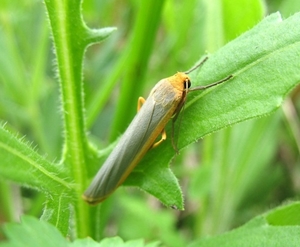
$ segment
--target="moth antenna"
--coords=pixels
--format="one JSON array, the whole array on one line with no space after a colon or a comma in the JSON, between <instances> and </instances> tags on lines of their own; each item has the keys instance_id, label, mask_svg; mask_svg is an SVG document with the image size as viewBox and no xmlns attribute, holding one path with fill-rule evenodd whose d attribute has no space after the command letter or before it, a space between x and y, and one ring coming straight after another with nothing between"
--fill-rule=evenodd
<instances>
[{"instance_id":1,"label":"moth antenna","mask_svg":"<svg viewBox=\"0 0 300 247\"><path fill-rule=\"evenodd\" d=\"M200 67L208 60L208 56L205 56L200 62L190 69L187 71L183 73L188 74Z\"/></svg>"}]
</instances>

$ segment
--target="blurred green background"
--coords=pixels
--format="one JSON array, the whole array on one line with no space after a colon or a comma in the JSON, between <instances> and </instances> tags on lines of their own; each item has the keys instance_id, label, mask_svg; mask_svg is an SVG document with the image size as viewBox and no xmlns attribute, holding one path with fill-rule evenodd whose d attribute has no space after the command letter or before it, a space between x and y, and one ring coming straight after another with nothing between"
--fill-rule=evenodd
<instances>
[{"instance_id":1,"label":"blurred green background","mask_svg":"<svg viewBox=\"0 0 300 247\"><path fill-rule=\"evenodd\" d=\"M218 132L194 144L174 159L171 165L181 184L185 198L185 211L175 211L164 207L154 198L134 189L122 187L103 205L104 211L99 232L100 237L119 235L124 239L144 238L148 240L158 239L170 246L183 246L191 240L202 236L218 234L243 224L253 217L298 195L300 188L300 179L299 152L300 148L299 101L299 90L296 89L277 112L267 117L242 123ZM167 0L155 5L158 7L141 13L142 6L146 2L135 0L84 0L83 5L83 17L89 27L99 28L113 25L119 29L102 43L87 48L84 64L84 81L87 122L90 132L90 138L100 147L104 148L123 132L136 111L136 102L139 95L146 96L154 84L160 79L188 69L206 52L213 52L226 43L252 27L268 14L280 11L284 19L300 10L300 2L296 0L272 0L266 1L250 0L195 0L185 1ZM13 131L25 136L41 154L45 155L51 160L60 160L62 145L60 103L52 41L44 4L41 0L21 0L17 1L1 0L0 5L0 119ZM36 192L0 181L0 224L15 220L23 213L40 216L44 198ZM124 108L120 109L119 92L124 89L119 82L129 81L136 90L130 95L132 102L124 113ZM153 20L147 30L141 30L142 22L147 20L145 13L149 14ZM6 208L2 200L7 200L7 193L11 193L14 207Z\"/></svg>"}]
</instances>

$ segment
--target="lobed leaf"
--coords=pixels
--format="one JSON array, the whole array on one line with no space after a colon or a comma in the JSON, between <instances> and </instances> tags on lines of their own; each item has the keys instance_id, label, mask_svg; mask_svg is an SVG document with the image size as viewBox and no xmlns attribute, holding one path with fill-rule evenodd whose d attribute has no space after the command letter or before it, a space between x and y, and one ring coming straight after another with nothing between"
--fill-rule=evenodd
<instances>
[{"instance_id":1,"label":"lobed leaf","mask_svg":"<svg viewBox=\"0 0 300 247\"><path fill-rule=\"evenodd\" d=\"M192 92L188 94L188 98L180 125L179 148L183 148L208 134L239 122L269 114L277 109L282 103L286 95L297 85L300 80L299 56L300 52L300 28L298 24L300 20L300 12L283 21L278 12L269 16L252 29L226 45L210 57L203 67L191 74L192 85L208 84L231 75L235 76L231 80L202 92ZM146 176L151 174L150 170L166 168L175 153L170 142L170 125L167 129L169 139L157 148L149 151L140 164L137 169L147 171ZM166 188L163 196L158 198L162 201L173 191L179 191L177 180L173 178L173 183ZM141 188L152 194L154 190L159 190L157 183L153 183L150 191L142 184L138 184ZM128 179L133 180L138 174L134 171ZM182 201L177 200L176 207L183 205ZM146 178L144 184L149 183Z\"/></svg>"}]
</instances>

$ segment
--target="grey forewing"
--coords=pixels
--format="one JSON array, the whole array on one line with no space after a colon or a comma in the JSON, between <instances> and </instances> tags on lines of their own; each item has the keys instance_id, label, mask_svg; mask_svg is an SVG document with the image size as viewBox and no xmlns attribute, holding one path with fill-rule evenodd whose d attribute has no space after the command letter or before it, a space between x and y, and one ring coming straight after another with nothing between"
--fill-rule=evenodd
<instances>
[{"instance_id":1,"label":"grey forewing","mask_svg":"<svg viewBox=\"0 0 300 247\"><path fill-rule=\"evenodd\" d=\"M154 95L150 95L145 102L123 135L114 149L98 172L92 183L85 193L87 196L92 195L105 195L109 193L115 188L117 183L145 143L149 137L166 115L166 109L170 109L174 102L174 94L172 98L172 93L167 96L161 92L155 92Z\"/></svg>"}]
</instances>

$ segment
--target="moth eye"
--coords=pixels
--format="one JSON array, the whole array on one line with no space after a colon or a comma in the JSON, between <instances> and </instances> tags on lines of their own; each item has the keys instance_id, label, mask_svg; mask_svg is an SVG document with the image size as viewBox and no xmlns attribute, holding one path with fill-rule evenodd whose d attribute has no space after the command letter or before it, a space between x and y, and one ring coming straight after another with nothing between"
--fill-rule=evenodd
<instances>
[{"instance_id":1,"label":"moth eye","mask_svg":"<svg viewBox=\"0 0 300 247\"><path fill-rule=\"evenodd\" d=\"M185 79L184 84L184 89L190 88L191 84L190 80L189 79Z\"/></svg>"}]
</instances>

